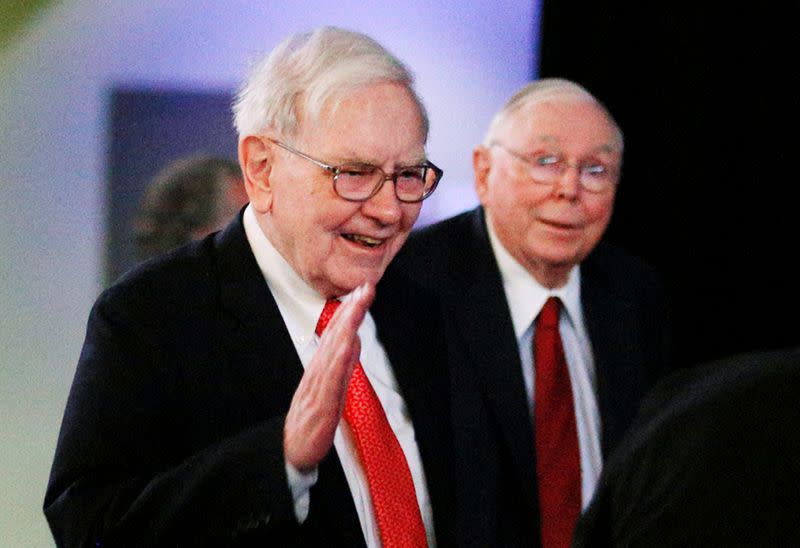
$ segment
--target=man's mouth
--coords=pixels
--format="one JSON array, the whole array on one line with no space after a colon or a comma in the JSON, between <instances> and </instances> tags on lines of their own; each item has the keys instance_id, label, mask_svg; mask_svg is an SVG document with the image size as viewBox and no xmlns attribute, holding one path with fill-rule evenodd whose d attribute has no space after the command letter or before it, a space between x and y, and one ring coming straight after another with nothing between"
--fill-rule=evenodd
<instances>
[{"instance_id":1,"label":"man's mouth","mask_svg":"<svg viewBox=\"0 0 800 548\"><path fill-rule=\"evenodd\" d=\"M554 220L550 220L544 219L541 221L545 224L557 229L570 230L576 229L578 225L574 223L569 223L561 222Z\"/></svg>"},{"instance_id":2,"label":"man's mouth","mask_svg":"<svg viewBox=\"0 0 800 548\"><path fill-rule=\"evenodd\" d=\"M356 234L351 234L345 233L341 236L351 242L367 247L372 248L379 246L386 240L373 238L367 236Z\"/></svg>"}]
</instances>

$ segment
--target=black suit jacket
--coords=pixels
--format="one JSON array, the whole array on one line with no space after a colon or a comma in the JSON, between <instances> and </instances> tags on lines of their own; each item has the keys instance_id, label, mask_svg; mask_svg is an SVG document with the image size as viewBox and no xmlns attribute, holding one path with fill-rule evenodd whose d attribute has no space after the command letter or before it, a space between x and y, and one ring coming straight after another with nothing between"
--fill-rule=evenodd
<instances>
[{"instance_id":1,"label":"black suit jacket","mask_svg":"<svg viewBox=\"0 0 800 548\"><path fill-rule=\"evenodd\" d=\"M142 266L100 295L91 313L85 341L64 416L44 508L58 546L357 546L365 544L354 505L336 453L332 450L319 466L318 481L311 491L310 514L301 527L296 522L284 468L283 422L303 369L277 307L249 247L240 215L226 230ZM422 289L385 277L378 286L371 312L411 415L430 493L437 537L443 546L451 545L452 476L449 470L451 452L445 353L438 313Z\"/></svg>"},{"instance_id":2,"label":"black suit jacket","mask_svg":"<svg viewBox=\"0 0 800 548\"><path fill-rule=\"evenodd\" d=\"M448 337L454 358L451 375L459 509L459 544L465 546L536 546L540 542L534 440L517 343L496 260L491 249L482 207L413 233L392 267L403 272L437 293L448 306ZM615 446L636 412L640 400L660 373L667 358L668 333L665 300L656 274L637 260L610 245L601 244L581 265L581 298L597 371L597 394L602 424L602 446L604 454Z\"/></svg>"},{"instance_id":3,"label":"black suit jacket","mask_svg":"<svg viewBox=\"0 0 800 548\"><path fill-rule=\"evenodd\" d=\"M688 546L719 547L742 546L800 546L800 404L800 348L736 355L674 373L659 383L643 402L639 417L607 464L591 505L578 522L574 547L659 547Z\"/></svg>"}]
</instances>

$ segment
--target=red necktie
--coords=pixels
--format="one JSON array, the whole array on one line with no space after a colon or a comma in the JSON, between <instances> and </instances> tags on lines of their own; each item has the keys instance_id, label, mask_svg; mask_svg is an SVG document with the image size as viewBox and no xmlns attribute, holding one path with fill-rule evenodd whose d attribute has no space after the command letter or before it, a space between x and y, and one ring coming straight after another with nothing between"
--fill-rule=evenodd
<instances>
[{"instance_id":1,"label":"red necktie","mask_svg":"<svg viewBox=\"0 0 800 548\"><path fill-rule=\"evenodd\" d=\"M385 548L414 548L427 546L426 536L411 474L402 449L389 424L379 400L359 361L355 366L348 385L344 410L344 417L353 434L358 454L366 475L373 507L382 543ZM316 335L321 335L340 303L338 300L328 300L316 326Z\"/></svg>"},{"instance_id":2,"label":"red necktie","mask_svg":"<svg viewBox=\"0 0 800 548\"><path fill-rule=\"evenodd\" d=\"M534 418L537 474L541 520L542 548L561 548L570 546L575 524L581 509L581 475L576 423L570 378L558 328L560 301L554 297L550 297L537 318L535 326L533 355L535 370Z\"/></svg>"}]
</instances>

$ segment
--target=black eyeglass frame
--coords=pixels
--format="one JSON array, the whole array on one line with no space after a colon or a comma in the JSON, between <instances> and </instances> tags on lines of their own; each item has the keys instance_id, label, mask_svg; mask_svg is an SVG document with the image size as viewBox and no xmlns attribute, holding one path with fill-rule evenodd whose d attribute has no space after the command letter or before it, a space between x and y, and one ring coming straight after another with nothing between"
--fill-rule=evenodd
<instances>
[{"instance_id":1,"label":"black eyeglass frame","mask_svg":"<svg viewBox=\"0 0 800 548\"><path fill-rule=\"evenodd\" d=\"M401 203L419 203L429 197L437 187L443 175L443 170L438 167L430 161L426 161L421 164L405 167L404 169L417 168L430 169L435 173L435 180L428 190L423 188L423 194L419 199L409 200L399 196L397 190L397 183L398 171L388 175L382 168L369 164L359 164L364 168L369 168L380 172L383 176L368 195L363 198L351 198L340 194L337 184L338 177L345 167L352 167L348 165L334 166L312 157L276 139L266 138L271 142L281 148L306 160L311 162L332 174L333 178L333 188L337 195L343 199L353 202L366 202L379 192L385 182L391 180L394 184L395 195Z\"/></svg>"}]
</instances>

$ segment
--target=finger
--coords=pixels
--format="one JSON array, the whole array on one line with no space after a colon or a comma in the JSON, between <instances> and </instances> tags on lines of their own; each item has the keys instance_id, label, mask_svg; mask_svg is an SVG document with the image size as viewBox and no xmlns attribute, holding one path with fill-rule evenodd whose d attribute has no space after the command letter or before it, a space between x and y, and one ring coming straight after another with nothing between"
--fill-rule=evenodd
<instances>
[{"instance_id":1,"label":"finger","mask_svg":"<svg viewBox=\"0 0 800 548\"><path fill-rule=\"evenodd\" d=\"M292 400L284 428L284 449L287 460L299 470L307 470L313 468L329 451L332 445L336 427L340 421L343 410L347 385L355 360L340 349L337 357L323 367L312 367L306 370Z\"/></svg>"},{"instance_id":2,"label":"finger","mask_svg":"<svg viewBox=\"0 0 800 548\"><path fill-rule=\"evenodd\" d=\"M370 284L364 284L354 290L346 299L331 319L326 332L330 331L337 334L342 331L349 336L354 336L356 331L360 326L368 310L374 299L375 293L375 288Z\"/></svg>"},{"instance_id":3,"label":"finger","mask_svg":"<svg viewBox=\"0 0 800 548\"><path fill-rule=\"evenodd\" d=\"M367 311L373 302L375 295L375 288L373 284L366 282L357 288L352 299L354 301L353 306L361 313L361 317L363 320L363 316Z\"/></svg>"},{"instance_id":4,"label":"finger","mask_svg":"<svg viewBox=\"0 0 800 548\"><path fill-rule=\"evenodd\" d=\"M356 289L336 312L324 334L319 347L303 376L292 401L285 425L284 438L284 449L288 460L299 469L306 469L315 466L331 448L335 430L343 411L347 385L360 353L360 340L356 332L375 296L374 286L367 284Z\"/></svg>"}]
</instances>

